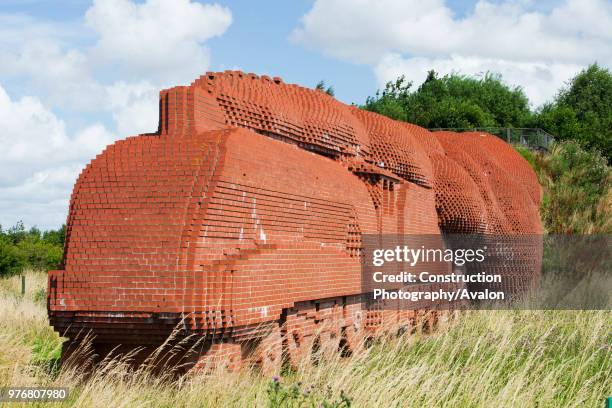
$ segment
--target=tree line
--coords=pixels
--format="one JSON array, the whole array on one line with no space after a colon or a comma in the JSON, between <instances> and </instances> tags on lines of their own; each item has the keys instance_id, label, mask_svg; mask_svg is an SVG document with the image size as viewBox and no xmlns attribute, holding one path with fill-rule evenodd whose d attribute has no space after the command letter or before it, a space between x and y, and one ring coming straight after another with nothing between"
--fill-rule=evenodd
<instances>
[{"instance_id":1,"label":"tree line","mask_svg":"<svg viewBox=\"0 0 612 408\"><path fill-rule=\"evenodd\" d=\"M0 224L0 276L5 276L20 273L25 269L42 270L48 270L57 268L62 259L66 227L64 224L61 228L54 230L42 231L35 227L26 230L22 222L18 222L16 225L4 230Z\"/></svg>"},{"instance_id":2,"label":"tree line","mask_svg":"<svg viewBox=\"0 0 612 408\"><path fill-rule=\"evenodd\" d=\"M580 72L558 91L554 99L532 110L529 101L522 88L505 84L499 74L487 73L479 77L471 77L454 73L440 76L432 69L423 84L413 90L413 83L401 75L397 80L388 82L383 90L378 91L373 97L368 97L362 108L399 120L410 122L426 128L446 128L523 127L540 128L555 136L557 141L573 140L588 150L598 150L610 162L612 158L612 75L609 70L594 63Z\"/></svg>"}]
</instances>

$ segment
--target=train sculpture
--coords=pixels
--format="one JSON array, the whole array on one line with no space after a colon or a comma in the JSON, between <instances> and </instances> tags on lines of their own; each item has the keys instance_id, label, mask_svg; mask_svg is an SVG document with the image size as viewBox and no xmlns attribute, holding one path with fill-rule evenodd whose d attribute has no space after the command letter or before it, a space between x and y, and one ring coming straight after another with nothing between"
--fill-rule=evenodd
<instances>
[{"instance_id":1,"label":"train sculpture","mask_svg":"<svg viewBox=\"0 0 612 408\"><path fill-rule=\"evenodd\" d=\"M364 297L360 262L363 234L441 234L445 233L540 234L539 208L541 191L535 175L527 162L507 143L485 132L432 132L415 125L397 121L340 102L323 92L285 83L280 79L233 71L207 73L189 85L160 91L158 131L117 141L92 160L81 173L73 189L68 216L64 259L59 270L49 272L48 308L51 324L65 338L64 357L70 354L82 333L90 333L97 355L137 349L144 355L159 347L178 326L182 337L200 338L198 352L190 358L191 368L219 360L235 368L252 361L267 369L276 369L285 355L294 364L319 345L355 349L362 336L391 321L411 325L423 310L377 310ZM533 266L526 274L535 278L540 272Z\"/></svg>"}]
</instances>

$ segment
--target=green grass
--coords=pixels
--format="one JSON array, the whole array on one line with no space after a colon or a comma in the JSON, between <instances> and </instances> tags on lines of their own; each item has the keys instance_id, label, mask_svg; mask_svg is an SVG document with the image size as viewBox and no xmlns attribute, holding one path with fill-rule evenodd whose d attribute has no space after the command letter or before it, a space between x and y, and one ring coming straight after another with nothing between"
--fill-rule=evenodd
<instances>
[{"instance_id":1,"label":"green grass","mask_svg":"<svg viewBox=\"0 0 612 408\"><path fill-rule=\"evenodd\" d=\"M548 153L536 153L520 146L514 147L533 167L543 188L543 199L541 207L541 215L546 232L554 234L612 234L612 170L607 164L606 158L602 156L600 152L586 150L576 142L566 141L553 145Z\"/></svg>"},{"instance_id":2,"label":"green grass","mask_svg":"<svg viewBox=\"0 0 612 408\"><path fill-rule=\"evenodd\" d=\"M278 384L257 372L247 370L237 373L217 372L210 376L194 375L172 380L145 371L131 372L121 359L109 362L88 376L77 369L58 371L53 368L62 340L48 325L44 303L36 299L45 283L45 274L28 272L26 296L21 297L19 281L16 277L0 280L0 386L31 385L66 386L73 390L70 400L63 403L40 404L36 406L121 407L254 407L258 406L317 407L321 406L386 407L489 407L493 406L522 407L603 407L605 397L612 394L612 313L607 311L465 311L430 335L419 334L383 338L372 346L349 358L336 356L322 360L318 365L306 364L297 371L283 373Z\"/></svg>"}]
</instances>

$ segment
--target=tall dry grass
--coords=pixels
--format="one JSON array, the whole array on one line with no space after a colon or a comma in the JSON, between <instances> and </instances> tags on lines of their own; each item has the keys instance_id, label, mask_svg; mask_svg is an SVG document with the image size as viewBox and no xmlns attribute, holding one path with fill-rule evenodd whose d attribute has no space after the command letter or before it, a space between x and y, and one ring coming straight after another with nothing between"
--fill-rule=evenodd
<instances>
[{"instance_id":1,"label":"tall dry grass","mask_svg":"<svg viewBox=\"0 0 612 408\"><path fill-rule=\"evenodd\" d=\"M338 355L325 358L318 364L305 364L294 372L284 372L278 385L257 372L247 370L237 373L217 372L209 376L195 376L172 379L143 370L133 373L121 359L107 361L88 377L77 369L57 371L45 359L53 359L61 341L48 325L44 303L37 299L45 281L44 275L30 272L27 276L28 289L24 298L19 295L20 284L16 278L0 281L0 386L40 385L69 387L72 391L70 399L62 403L40 404L36 406L119 407L247 407L270 406L284 397L282 406L319 406L341 401L341 393L345 394L355 407L489 407L493 406L524 407L602 407L605 398L612 393L612 314L608 311L481 311L465 312L432 335L419 334L385 338L354 356L343 358Z\"/></svg>"}]
</instances>

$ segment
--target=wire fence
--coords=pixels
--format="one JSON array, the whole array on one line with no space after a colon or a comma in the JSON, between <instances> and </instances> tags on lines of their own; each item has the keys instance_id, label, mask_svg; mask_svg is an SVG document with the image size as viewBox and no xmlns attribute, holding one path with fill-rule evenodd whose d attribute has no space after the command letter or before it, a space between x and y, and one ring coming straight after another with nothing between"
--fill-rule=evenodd
<instances>
[{"instance_id":1,"label":"wire fence","mask_svg":"<svg viewBox=\"0 0 612 408\"><path fill-rule=\"evenodd\" d=\"M521 145L534 150L548 150L554 141L554 137L542 129L538 128L522 128L500 127L484 127L480 128L432 128L428 130L433 131L476 132L486 132L501 138L502 139L511 144Z\"/></svg>"}]
</instances>

